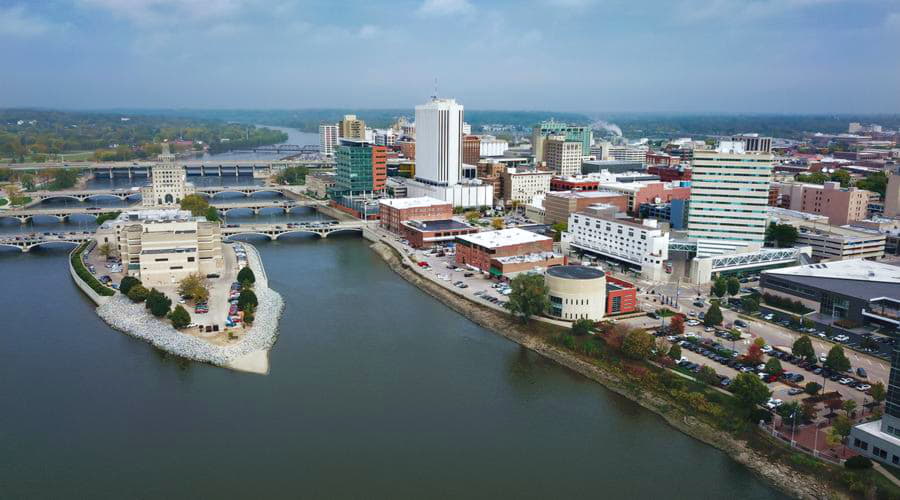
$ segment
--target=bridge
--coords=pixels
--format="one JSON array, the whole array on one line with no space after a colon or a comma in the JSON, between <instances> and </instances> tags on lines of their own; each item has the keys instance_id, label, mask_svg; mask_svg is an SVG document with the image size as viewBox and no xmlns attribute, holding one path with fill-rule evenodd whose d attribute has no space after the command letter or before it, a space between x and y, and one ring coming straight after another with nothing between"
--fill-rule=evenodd
<instances>
[{"instance_id":1,"label":"bridge","mask_svg":"<svg viewBox=\"0 0 900 500\"><path fill-rule=\"evenodd\" d=\"M246 148L230 150L230 152L242 153L245 152L273 152L277 153L286 152L293 152L306 154L317 153L319 152L319 146L315 145L307 145L303 146L290 144L281 144L279 145L268 145Z\"/></svg>"},{"instance_id":2,"label":"bridge","mask_svg":"<svg viewBox=\"0 0 900 500\"><path fill-rule=\"evenodd\" d=\"M20 249L23 252L28 252L33 248L43 245L53 243L63 243L77 245L93 238L93 233L89 232L81 232L73 233L60 233L45 235L43 234L33 233L26 235L4 235L0 236L0 247L12 247Z\"/></svg>"},{"instance_id":3,"label":"bridge","mask_svg":"<svg viewBox=\"0 0 900 500\"><path fill-rule=\"evenodd\" d=\"M215 207L220 214L225 214L230 211L236 209L249 209L255 214L259 214L261 210L269 208L279 208L285 213L291 212L294 208L301 207L318 207L327 206L327 202L315 200L305 201L281 200L262 201L250 201L231 203L218 203L214 201L210 203L210 206Z\"/></svg>"},{"instance_id":4,"label":"bridge","mask_svg":"<svg viewBox=\"0 0 900 500\"><path fill-rule=\"evenodd\" d=\"M281 236L287 234L316 234L324 238L335 232L347 231L362 232L366 225L364 221L345 222L328 221L324 222L310 222L279 224L252 224L230 225L223 226L221 230L223 239L233 240L235 236L248 235L263 236L275 241Z\"/></svg>"},{"instance_id":5,"label":"bridge","mask_svg":"<svg viewBox=\"0 0 900 500\"><path fill-rule=\"evenodd\" d=\"M334 167L334 159L309 155L301 150L293 152L292 158L277 160L217 160L211 159L179 160L175 162L184 167L188 176L239 176L243 175L266 176L279 172L287 167L304 166L314 169ZM87 169L96 177L114 178L119 177L151 177L151 166L159 164L154 161L119 161L117 162L42 162L5 165L9 168L16 170L71 169Z\"/></svg>"},{"instance_id":6,"label":"bridge","mask_svg":"<svg viewBox=\"0 0 900 500\"><path fill-rule=\"evenodd\" d=\"M130 198L138 199L141 195L139 188L116 188L112 189L74 190L49 191L43 190L25 193L32 198L32 205L49 199L60 198L72 199L83 202L91 198L102 197L114 197L124 201ZM249 197L254 194L263 192L284 195L289 191L285 187L250 186L220 187L195 187L194 192L211 198L222 193L238 193Z\"/></svg>"}]
</instances>

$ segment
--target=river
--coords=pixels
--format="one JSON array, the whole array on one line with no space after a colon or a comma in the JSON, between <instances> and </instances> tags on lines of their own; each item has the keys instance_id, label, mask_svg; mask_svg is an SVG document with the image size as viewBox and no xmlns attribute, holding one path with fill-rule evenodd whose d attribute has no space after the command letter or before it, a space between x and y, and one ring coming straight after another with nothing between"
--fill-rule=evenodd
<instances>
[{"instance_id":1,"label":"river","mask_svg":"<svg viewBox=\"0 0 900 500\"><path fill-rule=\"evenodd\" d=\"M0 455L0 497L178 498L215 497L452 498L780 498L779 494L727 456L668 427L662 419L631 402L468 321L394 274L359 236L333 236L323 240L301 237L257 244L273 287L285 297L286 308L268 376L249 375L174 359L109 328L96 317L89 302L70 281L63 249L38 249L29 254L0 251L0 298L6 310L0 343Z\"/></svg>"}]
</instances>

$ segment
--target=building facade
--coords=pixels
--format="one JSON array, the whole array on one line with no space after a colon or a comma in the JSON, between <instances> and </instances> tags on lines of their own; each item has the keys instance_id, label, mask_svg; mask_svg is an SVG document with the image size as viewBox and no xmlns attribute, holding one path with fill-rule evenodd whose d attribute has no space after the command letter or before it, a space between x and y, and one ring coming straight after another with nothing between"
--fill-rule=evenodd
<instances>
[{"instance_id":1,"label":"building facade","mask_svg":"<svg viewBox=\"0 0 900 500\"><path fill-rule=\"evenodd\" d=\"M545 274L545 280L548 290L550 306L547 313L551 317L568 321L574 321L580 319L588 319L594 321L600 321L605 315L607 306L606 293L606 274L598 268L575 265L566 265L549 268Z\"/></svg>"},{"instance_id":2,"label":"building facade","mask_svg":"<svg viewBox=\"0 0 900 500\"><path fill-rule=\"evenodd\" d=\"M574 126L552 120L542 122L532 127L532 150L536 162L546 161L546 157L544 152L545 142L548 136L561 136L568 141L580 143L580 154L586 154L591 150L591 146L593 142L593 135L590 127L580 126Z\"/></svg>"},{"instance_id":3,"label":"building facade","mask_svg":"<svg viewBox=\"0 0 900 500\"><path fill-rule=\"evenodd\" d=\"M494 231L488 231L456 237L456 263L461 267L470 266L482 272L502 275L502 270L496 269L492 272L492 260L502 257L523 257L535 254L542 257L536 260L529 268L537 267L541 264L548 265L543 257L553 253L553 239L518 228L510 228ZM554 264L562 263L562 256L555 256ZM521 272L522 268L516 271Z\"/></svg>"},{"instance_id":4,"label":"building facade","mask_svg":"<svg viewBox=\"0 0 900 500\"><path fill-rule=\"evenodd\" d=\"M319 131L320 153L325 156L330 157L334 157L335 148L337 147L339 139L339 129L338 125L326 124L320 124Z\"/></svg>"},{"instance_id":5,"label":"building facade","mask_svg":"<svg viewBox=\"0 0 900 500\"><path fill-rule=\"evenodd\" d=\"M856 220L865 219L868 215L868 205L872 192L853 187L847 188L841 188L839 182L827 182L823 185L796 183L781 184L779 192L783 198L786 194L790 199L785 200L789 209L808 213L827 215L833 225L844 225Z\"/></svg>"},{"instance_id":6,"label":"building facade","mask_svg":"<svg viewBox=\"0 0 900 500\"><path fill-rule=\"evenodd\" d=\"M536 170L528 170L509 168L502 173L502 197L505 203L509 204L513 202L524 204L531 203L534 197L546 193L550 188L550 182L553 175L551 172Z\"/></svg>"},{"instance_id":7,"label":"building facade","mask_svg":"<svg viewBox=\"0 0 900 500\"><path fill-rule=\"evenodd\" d=\"M590 191L585 192L579 191L566 191L562 192L552 191L546 194L544 198L544 223L551 225L559 223L568 223L570 215L588 208L590 205L601 204L614 206L618 211L623 212L627 211L627 196L618 193Z\"/></svg>"},{"instance_id":8,"label":"building facade","mask_svg":"<svg viewBox=\"0 0 900 500\"><path fill-rule=\"evenodd\" d=\"M481 157L481 138L476 135L467 135L463 137L463 156L462 161L464 164L477 165Z\"/></svg>"},{"instance_id":9,"label":"building facade","mask_svg":"<svg viewBox=\"0 0 900 500\"><path fill-rule=\"evenodd\" d=\"M142 206L149 207L171 207L178 206L184 197L194 193L194 187L187 182L185 168L175 163L175 155L169 152L169 143L163 143L163 152L157 157L160 163L152 166L150 170L151 180L150 185L141 188Z\"/></svg>"},{"instance_id":10,"label":"building facade","mask_svg":"<svg viewBox=\"0 0 900 500\"><path fill-rule=\"evenodd\" d=\"M345 139L359 140L362 141L366 140L366 126L364 120L358 119L356 115L344 115L343 119L338 123L338 127L340 138Z\"/></svg>"},{"instance_id":11,"label":"building facade","mask_svg":"<svg viewBox=\"0 0 900 500\"><path fill-rule=\"evenodd\" d=\"M308 193L317 198L323 199L328 197L330 191L333 191L336 184L336 175L333 173L315 173L306 175L306 189Z\"/></svg>"},{"instance_id":12,"label":"building facade","mask_svg":"<svg viewBox=\"0 0 900 500\"><path fill-rule=\"evenodd\" d=\"M855 259L881 259L885 256L886 236L876 231L858 230L844 227L810 224L804 224L799 227L796 245L809 245L812 249L812 257L817 261L831 261Z\"/></svg>"},{"instance_id":13,"label":"building facade","mask_svg":"<svg viewBox=\"0 0 900 500\"><path fill-rule=\"evenodd\" d=\"M343 196L381 192L385 188L387 177L387 149L383 146L376 146L362 141L342 140L336 151L335 156L336 160L334 193Z\"/></svg>"},{"instance_id":14,"label":"building facade","mask_svg":"<svg viewBox=\"0 0 900 500\"><path fill-rule=\"evenodd\" d=\"M453 208L451 203L430 197L416 197L414 198L407 198L385 199L379 200L380 206L380 225L390 231L398 234L402 232L402 223L410 220L427 221L451 219L453 214Z\"/></svg>"},{"instance_id":15,"label":"building facade","mask_svg":"<svg viewBox=\"0 0 900 500\"><path fill-rule=\"evenodd\" d=\"M544 148L544 160L549 170L559 175L569 176L581 174L582 152L582 142L566 140L565 136L550 136L543 140Z\"/></svg>"},{"instance_id":16,"label":"building facade","mask_svg":"<svg viewBox=\"0 0 900 500\"><path fill-rule=\"evenodd\" d=\"M698 241L698 256L707 256L732 252L743 247L752 250L761 248L764 244L765 232L768 223L767 208L774 156L767 153L746 153L742 143L724 141L714 150L694 150L693 155L688 227L688 237Z\"/></svg>"},{"instance_id":17,"label":"building facade","mask_svg":"<svg viewBox=\"0 0 900 500\"><path fill-rule=\"evenodd\" d=\"M464 108L453 99L444 99L434 98L427 103L415 107L416 124L416 181L443 186L452 186L460 182L462 166Z\"/></svg>"}]
</instances>

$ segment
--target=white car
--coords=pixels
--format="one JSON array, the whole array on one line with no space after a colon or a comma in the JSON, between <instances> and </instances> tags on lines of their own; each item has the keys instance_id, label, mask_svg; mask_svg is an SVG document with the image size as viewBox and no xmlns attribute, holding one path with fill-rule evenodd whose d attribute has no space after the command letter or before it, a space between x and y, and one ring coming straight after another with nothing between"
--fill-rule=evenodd
<instances>
[{"instance_id":1,"label":"white car","mask_svg":"<svg viewBox=\"0 0 900 500\"><path fill-rule=\"evenodd\" d=\"M767 314L764 316L763 317L765 320L770 321L774 318L774 315L770 313L771 314Z\"/></svg>"},{"instance_id":2,"label":"white car","mask_svg":"<svg viewBox=\"0 0 900 500\"><path fill-rule=\"evenodd\" d=\"M773 350L773 348L769 345L767 344L761 347L762 352L767 353L767 354L772 352Z\"/></svg>"},{"instance_id":3,"label":"white car","mask_svg":"<svg viewBox=\"0 0 900 500\"><path fill-rule=\"evenodd\" d=\"M818 358L821 363L825 363L827 359L827 356L823 354L824 355L820 355L819 358Z\"/></svg>"},{"instance_id":4,"label":"white car","mask_svg":"<svg viewBox=\"0 0 900 500\"><path fill-rule=\"evenodd\" d=\"M770 409L771 410L773 410L777 408L783 404L783 401L779 399L771 398L770 398L766 404L766 407Z\"/></svg>"},{"instance_id":5,"label":"white car","mask_svg":"<svg viewBox=\"0 0 900 500\"><path fill-rule=\"evenodd\" d=\"M871 385L867 384L861 384L856 387L856 389L862 392L864 392L870 389L871 389Z\"/></svg>"},{"instance_id":6,"label":"white car","mask_svg":"<svg viewBox=\"0 0 900 500\"><path fill-rule=\"evenodd\" d=\"M841 378L838 382L843 385L846 385L852 382L853 380L850 378L848 378L844 377L846 378Z\"/></svg>"},{"instance_id":7,"label":"white car","mask_svg":"<svg viewBox=\"0 0 900 500\"><path fill-rule=\"evenodd\" d=\"M715 328L710 326L705 328L704 331L709 332L714 332L715 330Z\"/></svg>"},{"instance_id":8,"label":"white car","mask_svg":"<svg viewBox=\"0 0 900 500\"><path fill-rule=\"evenodd\" d=\"M688 338L699 338L699 335L694 332L686 332L684 336Z\"/></svg>"},{"instance_id":9,"label":"white car","mask_svg":"<svg viewBox=\"0 0 900 500\"><path fill-rule=\"evenodd\" d=\"M849 341L849 336L845 335L842 334L835 337L834 338L835 341L840 342L845 342Z\"/></svg>"},{"instance_id":10,"label":"white car","mask_svg":"<svg viewBox=\"0 0 900 500\"><path fill-rule=\"evenodd\" d=\"M700 325L700 322L696 320L690 320L685 323L689 326L696 326Z\"/></svg>"}]
</instances>

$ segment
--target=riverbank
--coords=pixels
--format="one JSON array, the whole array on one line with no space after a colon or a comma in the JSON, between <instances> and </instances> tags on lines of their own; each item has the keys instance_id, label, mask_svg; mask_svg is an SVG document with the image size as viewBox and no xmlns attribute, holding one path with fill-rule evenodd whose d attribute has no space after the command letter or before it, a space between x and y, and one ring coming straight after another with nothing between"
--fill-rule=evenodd
<instances>
[{"instance_id":1,"label":"riverbank","mask_svg":"<svg viewBox=\"0 0 900 500\"><path fill-rule=\"evenodd\" d=\"M671 426L692 437L721 450L752 471L788 494L801 498L832 498L841 496L826 481L783 463L773 462L770 458L754 449L746 442L737 439L682 411L671 402L648 391L635 391L630 388L631 384L620 376L602 369L589 359L561 348L547 341L546 330L554 328L562 332L563 328L537 324L523 325L507 314L477 304L452 292L421 276L406 264L397 250L379 240L371 246L397 274L473 322L585 376L601 384L620 395L663 417ZM546 331L544 335L538 334L538 328Z\"/></svg>"},{"instance_id":2,"label":"riverbank","mask_svg":"<svg viewBox=\"0 0 900 500\"><path fill-rule=\"evenodd\" d=\"M134 303L123 295L117 294L96 308L96 313L113 329L147 342L161 350L180 357L238 371L260 374L269 374L268 352L277 340L279 319L284 309L284 301L280 294L269 287L264 267L257 251L252 245L244 243L248 256L248 263L257 278L254 288L258 301L253 325L238 343L224 346L216 346L198 338L179 332L169 322L152 316L142 303Z\"/></svg>"}]
</instances>

